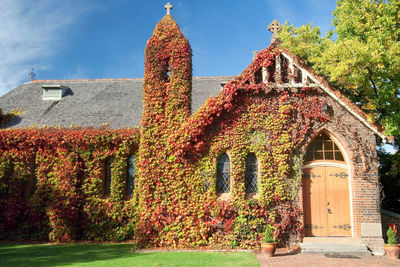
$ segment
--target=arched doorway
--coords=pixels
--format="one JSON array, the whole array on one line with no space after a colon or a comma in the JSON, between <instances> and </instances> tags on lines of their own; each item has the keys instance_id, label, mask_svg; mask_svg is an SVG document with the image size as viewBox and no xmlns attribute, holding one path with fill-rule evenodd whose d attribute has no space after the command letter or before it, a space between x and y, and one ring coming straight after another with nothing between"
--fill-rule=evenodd
<instances>
[{"instance_id":1,"label":"arched doorway","mask_svg":"<svg viewBox=\"0 0 400 267\"><path fill-rule=\"evenodd\" d=\"M338 145L327 133L321 131L313 140L307 149L303 171L303 206L305 231L306 236L352 236L349 184L349 169L343 154Z\"/></svg>"}]
</instances>

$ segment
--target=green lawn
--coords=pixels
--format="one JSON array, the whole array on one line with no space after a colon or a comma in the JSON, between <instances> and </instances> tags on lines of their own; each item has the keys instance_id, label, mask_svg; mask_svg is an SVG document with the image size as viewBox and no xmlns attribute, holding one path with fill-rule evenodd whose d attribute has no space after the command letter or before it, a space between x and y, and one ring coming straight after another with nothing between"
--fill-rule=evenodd
<instances>
[{"instance_id":1,"label":"green lawn","mask_svg":"<svg viewBox=\"0 0 400 267\"><path fill-rule=\"evenodd\" d=\"M255 255L247 252L220 252L216 253L210 252L131 252L132 244L76 244L54 245L48 244L20 245L0 244L0 267L29 266L104 266L110 267L113 266L222 266L226 267L235 266L259 266L256 259Z\"/></svg>"}]
</instances>

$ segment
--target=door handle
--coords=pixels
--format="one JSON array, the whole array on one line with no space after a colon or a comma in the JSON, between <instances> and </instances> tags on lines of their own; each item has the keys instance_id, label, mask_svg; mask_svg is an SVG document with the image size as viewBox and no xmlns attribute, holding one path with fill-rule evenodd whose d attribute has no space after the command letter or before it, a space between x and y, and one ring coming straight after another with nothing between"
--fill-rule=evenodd
<instances>
[{"instance_id":1,"label":"door handle","mask_svg":"<svg viewBox=\"0 0 400 267\"><path fill-rule=\"evenodd\" d=\"M328 214L332 214L332 212L330 208L327 209L328 213Z\"/></svg>"}]
</instances>

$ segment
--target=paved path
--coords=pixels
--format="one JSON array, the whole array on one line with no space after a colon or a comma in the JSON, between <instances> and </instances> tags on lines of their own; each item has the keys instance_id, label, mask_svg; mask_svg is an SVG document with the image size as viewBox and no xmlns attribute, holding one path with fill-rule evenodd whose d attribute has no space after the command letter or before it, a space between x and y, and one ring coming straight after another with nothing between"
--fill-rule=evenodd
<instances>
[{"instance_id":1,"label":"paved path","mask_svg":"<svg viewBox=\"0 0 400 267\"><path fill-rule=\"evenodd\" d=\"M312 267L316 266L320 267L324 266L343 267L354 267L377 266L384 266L388 267L395 266L400 266L400 259L394 260L387 257L375 256L366 256L354 258L336 258L328 257L322 254L306 254L296 253L298 254L280 253L278 252L274 257L268 258L265 257L260 254L255 254L261 267L290 266Z\"/></svg>"}]
</instances>

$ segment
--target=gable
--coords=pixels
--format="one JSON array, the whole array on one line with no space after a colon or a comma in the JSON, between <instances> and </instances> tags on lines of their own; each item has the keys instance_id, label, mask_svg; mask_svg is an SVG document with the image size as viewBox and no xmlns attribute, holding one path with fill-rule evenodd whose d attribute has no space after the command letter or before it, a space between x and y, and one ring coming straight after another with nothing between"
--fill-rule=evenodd
<instances>
[{"instance_id":1,"label":"gable","mask_svg":"<svg viewBox=\"0 0 400 267\"><path fill-rule=\"evenodd\" d=\"M257 53L252 63L239 75L227 83L219 94L215 98L210 98L200 107L198 111L189 118L175 134L171 139L175 139L175 142L182 144L177 153L185 153L191 151L195 153L201 153L207 145L197 140L202 140L208 129L225 112L232 112L235 108L235 102L240 94L244 93L250 96L262 92L268 94L271 92L286 94L285 92L298 93L307 88L311 88L329 96L355 118L371 131L386 141L386 137L382 132L381 128L367 121L367 115L347 98L334 88L328 84L326 80L317 74L296 56L292 55L289 51L281 48L275 43L269 47ZM195 150L188 149L195 143L196 145Z\"/></svg>"},{"instance_id":2,"label":"gable","mask_svg":"<svg viewBox=\"0 0 400 267\"><path fill-rule=\"evenodd\" d=\"M376 123L372 123L368 121L367 114L363 111L349 99L345 96L337 89L330 85L328 81L321 76L317 74L297 56L290 53L288 50L281 48L281 55L289 62L288 67L292 74L301 73L302 82L300 83L290 80L289 86L294 87L303 87L307 86L319 88L321 90L331 97L340 105L358 120L375 134L379 136L385 142L387 141L387 137L383 134L383 130L381 126Z\"/></svg>"}]
</instances>

